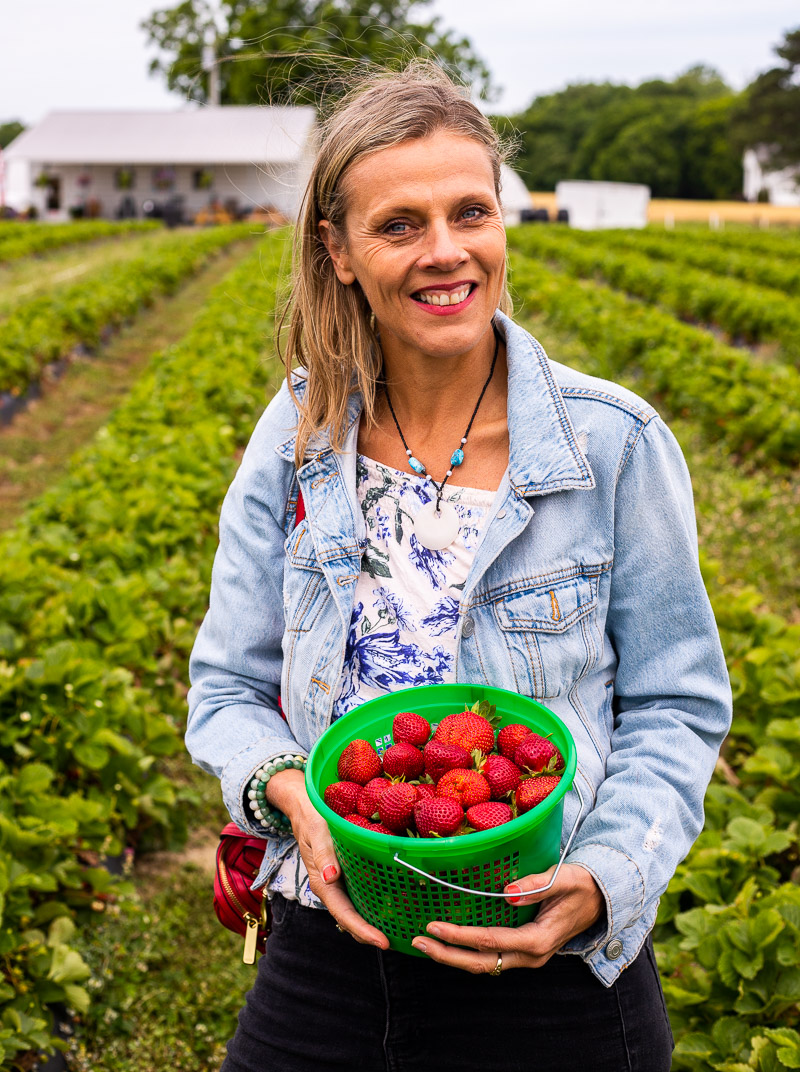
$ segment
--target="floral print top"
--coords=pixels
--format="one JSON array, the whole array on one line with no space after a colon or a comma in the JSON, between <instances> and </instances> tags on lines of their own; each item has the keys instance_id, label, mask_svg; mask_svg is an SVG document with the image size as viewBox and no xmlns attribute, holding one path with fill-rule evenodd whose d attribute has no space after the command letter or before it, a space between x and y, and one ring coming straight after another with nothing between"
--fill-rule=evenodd
<instances>
[{"instance_id":1,"label":"floral print top","mask_svg":"<svg viewBox=\"0 0 800 1072\"><path fill-rule=\"evenodd\" d=\"M366 525L368 540L356 589L340 690L334 706L334 719L387 692L417 686L453 682L459 599L496 492L446 485L444 499L453 505L459 517L459 532L453 543L443 550L429 550L417 541L412 522L418 510L436 497L436 489L427 477L401 472L359 454L356 471L357 492ZM269 890L312 907L324 907L310 889L306 871L296 847L285 859L269 885Z\"/></svg>"}]
</instances>

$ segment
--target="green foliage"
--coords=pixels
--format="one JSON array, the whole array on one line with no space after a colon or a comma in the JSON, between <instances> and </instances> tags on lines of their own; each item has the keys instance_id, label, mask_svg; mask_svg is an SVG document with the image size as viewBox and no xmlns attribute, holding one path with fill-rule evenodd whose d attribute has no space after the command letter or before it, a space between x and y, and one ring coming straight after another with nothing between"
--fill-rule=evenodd
<instances>
[{"instance_id":1,"label":"green foliage","mask_svg":"<svg viewBox=\"0 0 800 1072\"><path fill-rule=\"evenodd\" d=\"M789 464L797 460L800 449L800 417L792 400L800 395L800 376L796 370L780 364L757 363L746 353L722 344L708 333L681 323L667 313L623 296L598 284L587 285L545 267L540 259L548 256L578 274L592 275L605 256L602 250L583 248L545 227L526 227L511 231L514 288L523 298L527 313L546 312L548 320L563 329L574 330L597 357L607 378L626 376L638 392L677 416L691 416L709 441L724 441L731 449Z\"/></svg>"},{"instance_id":2,"label":"green foliage","mask_svg":"<svg viewBox=\"0 0 800 1072\"><path fill-rule=\"evenodd\" d=\"M0 149L4 149L21 133L26 129L22 123L16 120L0 123Z\"/></svg>"},{"instance_id":3,"label":"green foliage","mask_svg":"<svg viewBox=\"0 0 800 1072\"><path fill-rule=\"evenodd\" d=\"M737 99L714 70L695 66L671 82L656 80L633 87L605 83L574 85L556 93L536 98L525 112L497 123L504 128L511 124L519 133L523 149L516 164L531 190L551 190L562 179L592 179L646 183L656 197L715 198L737 196L741 189L741 153L731 144L730 125Z\"/></svg>"},{"instance_id":4,"label":"green foliage","mask_svg":"<svg viewBox=\"0 0 800 1072\"><path fill-rule=\"evenodd\" d=\"M602 232L586 232L540 227L530 229L524 240L526 250L548 257L578 276L602 279L611 285L647 302L659 305L682 318L716 325L733 337L749 343L776 341L781 344L782 356L793 363L800 361L800 309L786 300L785 294L751 283L747 284L708 272L663 260L653 260L631 245L619 252Z\"/></svg>"},{"instance_id":5,"label":"green foliage","mask_svg":"<svg viewBox=\"0 0 800 1072\"><path fill-rule=\"evenodd\" d=\"M742 145L760 146L768 158L770 168L800 165L800 79L800 27L786 33L783 42L774 50L783 63L759 75L745 92L743 101L737 115L737 135Z\"/></svg>"},{"instance_id":6,"label":"green foliage","mask_svg":"<svg viewBox=\"0 0 800 1072\"><path fill-rule=\"evenodd\" d=\"M20 302L3 323L3 334L0 343L0 390L20 394L37 379L47 364L64 356L78 344L88 347L98 346L104 329L121 324L160 295L173 292L184 279L198 271L211 256L237 240L243 239L253 232L248 224L240 224L211 230L166 235L142 257L103 267L84 276L81 282Z\"/></svg>"},{"instance_id":7,"label":"green foliage","mask_svg":"<svg viewBox=\"0 0 800 1072\"><path fill-rule=\"evenodd\" d=\"M474 85L485 97L492 91L489 70L474 52L469 41L441 28L438 16L417 22L417 10L429 6L430 0L278 0L222 0L215 23L210 18L207 6L195 0L184 0L175 6L155 11L141 26L161 54L150 63L150 70L164 75L168 88L194 100L208 100L208 74L201 69L203 41L212 38L218 63L221 104L313 104L342 95L368 64L394 68L416 56L428 57Z\"/></svg>"},{"instance_id":8,"label":"green foliage","mask_svg":"<svg viewBox=\"0 0 800 1072\"><path fill-rule=\"evenodd\" d=\"M76 245L111 237L156 230L163 226L156 221L129 221L117 223L104 221L80 221L60 224L46 224L26 222L0 222L0 264L67 246Z\"/></svg>"},{"instance_id":9,"label":"green foliage","mask_svg":"<svg viewBox=\"0 0 800 1072\"><path fill-rule=\"evenodd\" d=\"M0 990L0 1067L9 1067L14 1053L42 1049L50 1030L48 1005L58 1002L86 1012L90 971L73 940L73 921L83 925L103 916L119 891L99 859L122 852L124 845L177 847L184 835L188 808L196 804L195 794L166 775L165 762L182 748L188 654L205 607L219 505L264 398L263 345L270 325L284 236L269 238L218 287L183 343L156 356L150 369L92 446L74 459L70 474L32 507L0 543L0 956L4 969Z\"/></svg>"}]
</instances>

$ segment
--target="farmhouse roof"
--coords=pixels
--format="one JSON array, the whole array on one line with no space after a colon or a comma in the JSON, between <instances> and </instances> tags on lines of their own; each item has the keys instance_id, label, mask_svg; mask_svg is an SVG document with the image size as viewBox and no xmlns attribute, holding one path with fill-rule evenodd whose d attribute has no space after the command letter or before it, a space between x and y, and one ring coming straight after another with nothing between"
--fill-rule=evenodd
<instances>
[{"instance_id":1,"label":"farmhouse roof","mask_svg":"<svg viewBox=\"0 0 800 1072\"><path fill-rule=\"evenodd\" d=\"M15 157L49 164L172 164L255 163L265 161L272 163L291 163L300 159L315 122L315 109L308 107L206 106L201 108L170 111L55 111L48 114L40 123L18 136L6 151L6 159Z\"/></svg>"}]
</instances>

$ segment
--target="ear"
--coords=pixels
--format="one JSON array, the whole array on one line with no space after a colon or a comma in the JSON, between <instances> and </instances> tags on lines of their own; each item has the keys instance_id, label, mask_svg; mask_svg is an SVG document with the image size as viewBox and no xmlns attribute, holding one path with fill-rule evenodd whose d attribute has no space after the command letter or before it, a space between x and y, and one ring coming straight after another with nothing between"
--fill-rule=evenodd
<instances>
[{"instance_id":1,"label":"ear","mask_svg":"<svg viewBox=\"0 0 800 1072\"><path fill-rule=\"evenodd\" d=\"M344 246L337 237L335 232L329 221L321 220L318 225L320 237L326 248L333 263L337 278L345 285L352 285L357 278L352 270L349 257Z\"/></svg>"}]
</instances>

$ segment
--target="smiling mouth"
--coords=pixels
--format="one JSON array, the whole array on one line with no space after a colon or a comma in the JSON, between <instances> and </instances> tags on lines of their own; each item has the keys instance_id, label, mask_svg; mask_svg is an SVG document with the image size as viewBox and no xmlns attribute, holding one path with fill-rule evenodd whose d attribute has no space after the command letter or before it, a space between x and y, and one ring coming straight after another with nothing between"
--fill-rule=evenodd
<instances>
[{"instance_id":1,"label":"smiling mouth","mask_svg":"<svg viewBox=\"0 0 800 1072\"><path fill-rule=\"evenodd\" d=\"M452 306L460 304L476 289L477 283L467 283L457 289L447 290L428 289L416 292L410 296L418 303L439 306Z\"/></svg>"}]
</instances>

